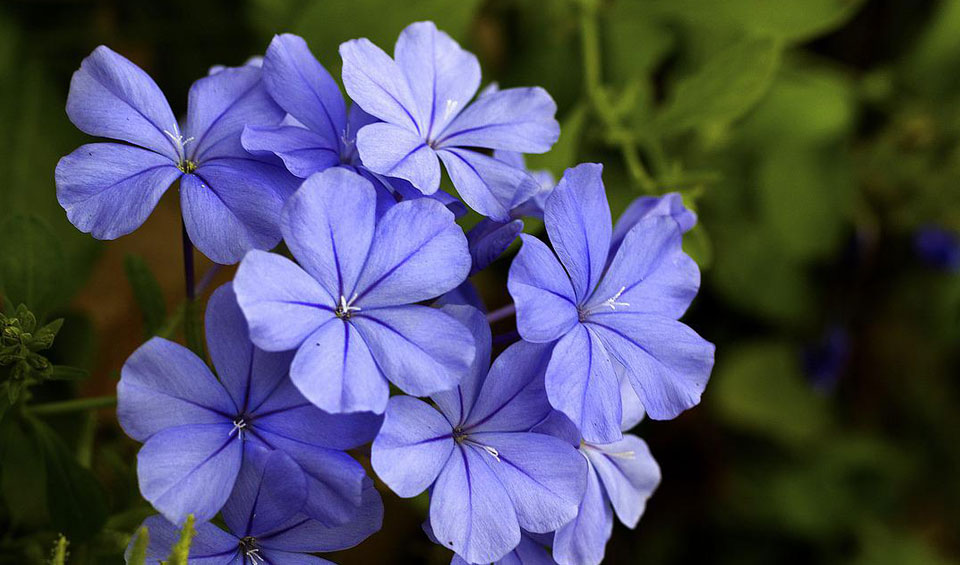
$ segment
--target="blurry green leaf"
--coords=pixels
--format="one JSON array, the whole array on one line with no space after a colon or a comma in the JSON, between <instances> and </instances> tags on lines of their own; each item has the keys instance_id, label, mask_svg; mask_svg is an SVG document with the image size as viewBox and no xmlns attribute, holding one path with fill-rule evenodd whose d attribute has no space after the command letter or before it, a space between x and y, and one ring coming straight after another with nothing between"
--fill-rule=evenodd
<instances>
[{"instance_id":1,"label":"blurry green leaf","mask_svg":"<svg viewBox=\"0 0 960 565\"><path fill-rule=\"evenodd\" d=\"M919 536L908 532L889 530L885 528L875 527L866 528L861 536L860 553L853 562L854 565L947 565L953 562L942 557L933 544Z\"/></svg>"},{"instance_id":2,"label":"blurry green leaf","mask_svg":"<svg viewBox=\"0 0 960 565\"><path fill-rule=\"evenodd\" d=\"M545 169L551 171L558 180L565 170L576 165L579 146L582 139L582 134L588 113L584 106L577 106L561 120L561 134L559 140L547 154L531 154L526 156L527 167L531 170Z\"/></svg>"},{"instance_id":3,"label":"blurry green leaf","mask_svg":"<svg viewBox=\"0 0 960 565\"><path fill-rule=\"evenodd\" d=\"M715 248L713 267L710 272L715 287L732 306L766 319L794 326L802 326L811 322L814 311L810 307L815 301L809 279L802 266L791 256L782 252L774 239L765 227L741 218L722 224L711 225L712 240Z\"/></svg>"},{"instance_id":4,"label":"blurry green leaf","mask_svg":"<svg viewBox=\"0 0 960 565\"><path fill-rule=\"evenodd\" d=\"M834 251L841 242L842 229L848 211L853 181L842 169L846 162L846 154L841 150L821 151L804 146L784 143L771 145L762 153L759 168L759 202L765 220L784 252L801 259L821 258Z\"/></svg>"},{"instance_id":5,"label":"blurry green leaf","mask_svg":"<svg viewBox=\"0 0 960 565\"><path fill-rule=\"evenodd\" d=\"M369 39L388 53L392 52L399 33L410 23L422 20L433 20L439 29L462 41L479 5L479 0L459 0L455 2L444 0L409 0L402 2L391 0L355 0L351 2L334 2L328 1L306 2L299 0L255 0L251 11L253 23L268 37L281 31L288 31L302 36L320 61L336 76L341 64L338 52L339 45L347 40L364 37Z\"/></svg>"},{"instance_id":6,"label":"blurry green leaf","mask_svg":"<svg viewBox=\"0 0 960 565\"><path fill-rule=\"evenodd\" d=\"M45 222L36 216L13 215L0 224L0 290L9 302L16 304L26 304L42 318L42 314L56 306L53 302L63 281L63 253L59 241Z\"/></svg>"},{"instance_id":7,"label":"blurry green leaf","mask_svg":"<svg viewBox=\"0 0 960 565\"><path fill-rule=\"evenodd\" d=\"M646 115L651 111L655 82L652 76L658 66L669 54L675 43L674 33L661 21L652 19L645 14L642 4L634 2L618 1L610 4L600 12L603 33L600 38L608 77L606 82L617 85L635 84L639 88L635 111L638 115Z\"/></svg>"},{"instance_id":8,"label":"blurry green leaf","mask_svg":"<svg viewBox=\"0 0 960 565\"><path fill-rule=\"evenodd\" d=\"M42 453L33 435L23 426L24 420L11 415L0 423L0 491L11 518L16 524L38 527L47 521L46 502L46 472Z\"/></svg>"},{"instance_id":9,"label":"blurry green leaf","mask_svg":"<svg viewBox=\"0 0 960 565\"><path fill-rule=\"evenodd\" d=\"M781 47L778 41L773 39L745 39L732 45L705 62L697 72L679 81L665 106L656 117L656 126L663 132L674 133L717 122L725 123L735 120L751 108L767 91L779 63Z\"/></svg>"},{"instance_id":10,"label":"blurry green leaf","mask_svg":"<svg viewBox=\"0 0 960 565\"><path fill-rule=\"evenodd\" d=\"M816 394L799 369L799 355L795 349L785 344L776 342L757 342L728 349L720 359L712 383L710 396L721 418L730 425L787 444L812 441L822 436L831 424L824 398Z\"/></svg>"},{"instance_id":11,"label":"blurry green leaf","mask_svg":"<svg viewBox=\"0 0 960 565\"><path fill-rule=\"evenodd\" d=\"M956 71L960 64L960 2L945 0L938 3L938 7L930 18L930 25L927 26L912 52L903 62L902 71L908 78L910 88L940 96L945 95L955 96L960 85L960 77Z\"/></svg>"},{"instance_id":12,"label":"blurry green leaf","mask_svg":"<svg viewBox=\"0 0 960 565\"><path fill-rule=\"evenodd\" d=\"M146 565L146 557L149 544L149 534L147 526L143 526L136 532L136 538L127 561L127 565Z\"/></svg>"},{"instance_id":13,"label":"blurry green leaf","mask_svg":"<svg viewBox=\"0 0 960 565\"><path fill-rule=\"evenodd\" d=\"M727 0L708 2L701 0L646 0L645 7L655 14L668 16L700 27L727 28L741 30L755 34L772 36L799 42L824 33L841 25L856 13L865 0Z\"/></svg>"},{"instance_id":14,"label":"blurry green leaf","mask_svg":"<svg viewBox=\"0 0 960 565\"><path fill-rule=\"evenodd\" d=\"M50 565L66 565L68 554L67 550L69 543L66 537L61 534L55 543L52 556L50 560Z\"/></svg>"},{"instance_id":15,"label":"blurry green leaf","mask_svg":"<svg viewBox=\"0 0 960 565\"><path fill-rule=\"evenodd\" d=\"M194 534L195 536L194 517L192 513L187 517L181 529L180 535L178 540L173 547L167 561L167 565L188 565L189 552Z\"/></svg>"},{"instance_id":16,"label":"blurry green leaf","mask_svg":"<svg viewBox=\"0 0 960 565\"><path fill-rule=\"evenodd\" d=\"M810 144L832 142L852 129L854 114L854 102L852 88L847 79L841 74L828 69L807 65L801 67L798 62L793 62L778 74L766 96L743 122L738 130L740 135L758 151L766 151L771 145L783 143L787 139Z\"/></svg>"},{"instance_id":17,"label":"blurry green leaf","mask_svg":"<svg viewBox=\"0 0 960 565\"><path fill-rule=\"evenodd\" d=\"M712 263L713 257L713 250L711 240L704 227L699 223L689 232L683 237L683 250L697 263L701 270L709 269Z\"/></svg>"},{"instance_id":18,"label":"blurry green leaf","mask_svg":"<svg viewBox=\"0 0 960 565\"><path fill-rule=\"evenodd\" d=\"M165 322L166 316L166 308L165 301L161 286L147 264L141 257L134 255L127 255L124 260L124 269L143 319L144 333L147 338L156 335Z\"/></svg>"},{"instance_id":19,"label":"blurry green leaf","mask_svg":"<svg viewBox=\"0 0 960 565\"><path fill-rule=\"evenodd\" d=\"M54 527L77 542L87 540L99 532L107 517L107 510L102 489L96 478L87 469L83 468L57 434L45 424L37 420L31 420L34 434L42 452L45 464L47 484L47 507Z\"/></svg>"}]
</instances>

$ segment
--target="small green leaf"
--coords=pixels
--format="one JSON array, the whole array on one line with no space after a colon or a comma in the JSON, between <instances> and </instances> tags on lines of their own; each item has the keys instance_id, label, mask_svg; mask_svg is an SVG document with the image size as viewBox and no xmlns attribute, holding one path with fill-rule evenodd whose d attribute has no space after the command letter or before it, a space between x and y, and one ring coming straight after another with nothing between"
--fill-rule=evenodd
<instances>
[{"instance_id":1,"label":"small green leaf","mask_svg":"<svg viewBox=\"0 0 960 565\"><path fill-rule=\"evenodd\" d=\"M0 224L0 291L11 304L26 304L42 318L44 313L57 306L56 302L63 280L63 269L64 259L60 242L46 222L37 217L22 215L13 215Z\"/></svg>"},{"instance_id":2,"label":"small green leaf","mask_svg":"<svg viewBox=\"0 0 960 565\"><path fill-rule=\"evenodd\" d=\"M64 322L64 318L60 318L49 323L35 332L31 346L32 351L38 351L48 349L52 346L55 339Z\"/></svg>"},{"instance_id":3,"label":"small green leaf","mask_svg":"<svg viewBox=\"0 0 960 565\"><path fill-rule=\"evenodd\" d=\"M67 550L69 543L66 537L60 535L54 546L53 553L49 563L52 565L66 565L68 554Z\"/></svg>"},{"instance_id":4,"label":"small green leaf","mask_svg":"<svg viewBox=\"0 0 960 565\"><path fill-rule=\"evenodd\" d=\"M656 117L655 124L658 129L666 133L679 133L689 129L716 123L728 123L740 117L757 103L770 86L780 61L781 43L774 39L753 38L742 40L719 52L703 64L697 72L679 81L665 106Z\"/></svg>"},{"instance_id":5,"label":"small green leaf","mask_svg":"<svg viewBox=\"0 0 960 565\"><path fill-rule=\"evenodd\" d=\"M722 419L732 426L784 443L810 442L822 436L831 424L824 397L818 396L800 371L798 352L786 344L777 342L756 342L728 350L717 368L710 396Z\"/></svg>"},{"instance_id":6,"label":"small green leaf","mask_svg":"<svg viewBox=\"0 0 960 565\"><path fill-rule=\"evenodd\" d=\"M160 284L146 263L141 257L134 255L127 255L124 260L124 266L126 274L142 316L145 337L151 337L157 333L163 325L166 318L166 308L165 301Z\"/></svg>"},{"instance_id":7,"label":"small green leaf","mask_svg":"<svg viewBox=\"0 0 960 565\"><path fill-rule=\"evenodd\" d=\"M82 467L58 435L44 423L31 418L34 433L43 455L47 476L47 506L53 525L75 541L83 541L92 537L100 530L107 517L107 510L102 489L97 480L90 471Z\"/></svg>"},{"instance_id":8,"label":"small green leaf","mask_svg":"<svg viewBox=\"0 0 960 565\"><path fill-rule=\"evenodd\" d=\"M129 559L127 561L127 565L146 565L146 559L149 542L149 534L147 526L143 526L138 531L130 553Z\"/></svg>"},{"instance_id":9,"label":"small green leaf","mask_svg":"<svg viewBox=\"0 0 960 565\"><path fill-rule=\"evenodd\" d=\"M167 565L188 565L189 551L195 531L194 525L195 521L193 514L189 514L182 527L179 539L173 547L167 561Z\"/></svg>"}]
</instances>

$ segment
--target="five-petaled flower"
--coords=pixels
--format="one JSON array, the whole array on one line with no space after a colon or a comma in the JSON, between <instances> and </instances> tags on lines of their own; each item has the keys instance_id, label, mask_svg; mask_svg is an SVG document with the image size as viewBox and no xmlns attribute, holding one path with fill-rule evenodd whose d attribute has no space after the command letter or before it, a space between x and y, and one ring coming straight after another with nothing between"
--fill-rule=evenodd
<instances>
[{"instance_id":1,"label":"five-petaled flower","mask_svg":"<svg viewBox=\"0 0 960 565\"><path fill-rule=\"evenodd\" d=\"M463 325L438 309L416 304L440 295L464 282L471 265L466 240L452 213L433 199L418 199L395 204L380 219L375 218L376 197L372 185L360 175L341 168L331 168L309 177L283 210L281 224L286 243L299 265L277 254L253 251L242 261L234 281L238 300L249 322L253 341L263 349L274 351L297 349L290 372L293 382L309 400L327 412L373 411L382 414L389 395L388 380L410 395L425 396L455 387L474 358L473 338Z\"/></svg>"},{"instance_id":2,"label":"five-petaled flower","mask_svg":"<svg viewBox=\"0 0 960 565\"><path fill-rule=\"evenodd\" d=\"M190 563L209 565L261 565L274 564L331 565L330 561L307 554L340 550L355 546L378 530L382 524L383 506L370 478L364 481L362 499L359 510L345 523L333 526L314 520L300 510L304 501L303 492L308 486L293 462L279 453L257 448L239 473L231 495L222 512L227 531L209 522L198 524L189 551ZM146 555L148 563L157 563L167 558L179 536L178 528L161 516L152 516L143 523L148 528L149 540ZM132 552L134 539L126 551L128 561Z\"/></svg>"},{"instance_id":3,"label":"five-petaled flower","mask_svg":"<svg viewBox=\"0 0 960 565\"><path fill-rule=\"evenodd\" d=\"M348 521L360 506L365 473L361 465L344 451L371 441L379 426L381 418L372 414L330 415L316 408L301 395L288 379L289 355L261 351L250 343L247 326L229 284L217 290L209 301L206 317L207 345L220 377L219 382L201 359L182 346L160 338L153 338L133 353L124 366L118 388L118 420L129 436L145 443L138 455L138 476L142 495L167 519L178 524L191 512L199 520L210 520L225 503L252 449L274 449L291 461L291 480L300 480L293 475L303 475L304 513L329 526Z\"/></svg>"},{"instance_id":4,"label":"five-petaled flower","mask_svg":"<svg viewBox=\"0 0 960 565\"><path fill-rule=\"evenodd\" d=\"M601 178L602 166L587 163L568 170L546 202L544 220L555 254L540 240L523 234L523 246L510 267L508 289L516 304L518 331L524 340L537 343L558 342L546 371L546 388L551 404L572 419L588 442L607 443L620 440L621 403L616 364L622 365L649 415L655 419L670 419L699 402L713 365L714 346L677 320L686 310L699 288L699 269L681 249L681 226L673 214L654 213L643 216L629 229L610 260L612 230L610 212Z\"/></svg>"},{"instance_id":5,"label":"five-petaled flower","mask_svg":"<svg viewBox=\"0 0 960 565\"><path fill-rule=\"evenodd\" d=\"M366 39L351 40L341 45L344 85L351 98L368 113L384 121L363 126L357 134L357 149L365 166L375 172L408 180L426 195L438 191L441 176L438 158L442 161L461 198L471 209L500 221L509 221L509 211L538 192L538 185L524 170L480 152L476 148L534 153L547 152L559 136L559 125L554 118L557 106L543 88L514 88L487 93L470 102L480 85L480 67L475 56L464 50L430 21L410 24L400 35L392 58Z\"/></svg>"},{"instance_id":6,"label":"five-petaled flower","mask_svg":"<svg viewBox=\"0 0 960 565\"><path fill-rule=\"evenodd\" d=\"M567 441L535 430L553 413L543 390L543 370L550 346L519 342L506 349L490 367L491 336L484 315L470 306L445 306L473 331L478 352L470 373L457 388L431 396L437 408L415 398L400 395L390 399L382 428L372 446L372 466L380 478L398 495L410 498L431 487L429 522L436 539L471 563L486 563L500 559L521 542L521 529L539 533L552 532L575 517L585 484L585 461Z\"/></svg>"},{"instance_id":7,"label":"five-petaled flower","mask_svg":"<svg viewBox=\"0 0 960 565\"><path fill-rule=\"evenodd\" d=\"M167 189L179 179L183 222L193 244L210 259L223 265L238 262L247 250L273 248L280 240L278 221L283 202L296 188L296 179L276 162L246 153L239 141L244 125L278 123L285 113L268 96L260 81L260 69L252 65L223 69L195 82L189 92L187 121L182 131L159 87L143 70L103 45L86 58L72 79L66 110L72 122L85 133L130 143L95 143L84 145L59 161L56 171L57 198L75 227L100 239L113 239L130 233L142 225Z\"/></svg>"}]
</instances>

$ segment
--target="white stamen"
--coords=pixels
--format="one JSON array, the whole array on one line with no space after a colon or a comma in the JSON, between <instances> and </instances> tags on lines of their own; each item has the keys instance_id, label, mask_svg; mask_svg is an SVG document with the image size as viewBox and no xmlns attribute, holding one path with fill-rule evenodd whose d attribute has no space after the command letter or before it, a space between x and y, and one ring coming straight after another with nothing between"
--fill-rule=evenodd
<instances>
[{"instance_id":1,"label":"white stamen","mask_svg":"<svg viewBox=\"0 0 960 565\"><path fill-rule=\"evenodd\" d=\"M617 458L622 459L633 459L636 457L636 453L631 450L630 451L616 452L603 452L608 456Z\"/></svg>"},{"instance_id":2,"label":"white stamen","mask_svg":"<svg viewBox=\"0 0 960 565\"><path fill-rule=\"evenodd\" d=\"M239 417L233 421L233 427L229 433L227 437L233 436L234 433L237 433L240 440L243 441L243 434L247 424L242 417Z\"/></svg>"},{"instance_id":3,"label":"white stamen","mask_svg":"<svg viewBox=\"0 0 960 565\"><path fill-rule=\"evenodd\" d=\"M264 558L260 554L258 548L251 548L246 551L245 554L254 564L265 563Z\"/></svg>"},{"instance_id":4,"label":"white stamen","mask_svg":"<svg viewBox=\"0 0 960 565\"><path fill-rule=\"evenodd\" d=\"M348 302L345 297L346 296L341 295L338 308L337 309L337 315L340 317L349 317L352 312L358 312L362 310L362 308L357 306L353 306L353 302L358 298L358 294L356 292Z\"/></svg>"},{"instance_id":5,"label":"white stamen","mask_svg":"<svg viewBox=\"0 0 960 565\"><path fill-rule=\"evenodd\" d=\"M600 303L581 311L580 316L581 321L590 314L602 308L607 307L616 312L617 307L628 307L631 305L626 302L619 302L618 300L625 291L627 287L621 287L619 291L615 295Z\"/></svg>"},{"instance_id":6,"label":"white stamen","mask_svg":"<svg viewBox=\"0 0 960 565\"><path fill-rule=\"evenodd\" d=\"M490 446L478 444L481 447L487 452L495 458L498 462L500 461L499 454L498 450Z\"/></svg>"},{"instance_id":7,"label":"white stamen","mask_svg":"<svg viewBox=\"0 0 960 565\"><path fill-rule=\"evenodd\" d=\"M451 99L447 99L445 102L445 106L443 118L445 120L447 119L455 112L459 105L459 101Z\"/></svg>"},{"instance_id":8,"label":"white stamen","mask_svg":"<svg viewBox=\"0 0 960 565\"><path fill-rule=\"evenodd\" d=\"M185 146L190 142L194 140L192 136L185 139L179 132L178 129L176 134L170 132L166 130L162 130L174 142L180 162L185 161Z\"/></svg>"}]
</instances>

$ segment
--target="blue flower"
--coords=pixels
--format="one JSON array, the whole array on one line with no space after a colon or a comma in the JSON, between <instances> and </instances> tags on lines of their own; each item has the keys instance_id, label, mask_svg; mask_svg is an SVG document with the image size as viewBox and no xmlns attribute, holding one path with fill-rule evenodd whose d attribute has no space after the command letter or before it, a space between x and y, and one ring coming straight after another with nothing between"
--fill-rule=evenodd
<instances>
[{"instance_id":1,"label":"blue flower","mask_svg":"<svg viewBox=\"0 0 960 565\"><path fill-rule=\"evenodd\" d=\"M245 124L278 123L284 112L269 98L260 81L260 70L253 65L224 69L195 82L189 92L187 121L182 132L160 88L145 72L124 57L101 45L85 60L72 79L67 105L68 116L79 129L91 135L115 139L132 144L98 143L84 145L59 161L56 171L57 198L75 227L100 239L113 239L131 232L141 226L171 184L180 179L180 199L185 227L194 245L211 260L224 264L237 263L249 249L268 249L280 242L279 213L285 200L296 188L295 179L276 163L249 155L240 145L240 134Z\"/></svg>"},{"instance_id":2,"label":"blue flower","mask_svg":"<svg viewBox=\"0 0 960 565\"><path fill-rule=\"evenodd\" d=\"M302 37L290 34L274 36L263 61L263 81L270 96L288 114L282 125L247 126L242 135L242 145L253 154L273 154L280 158L291 173L302 178L335 166L347 168L361 174L377 188L378 215L400 200L424 197L406 181L377 174L363 166L356 148L356 133L365 125L379 121L355 105L348 110L336 82L313 55ZM459 215L467 210L457 199L439 190L433 196Z\"/></svg>"},{"instance_id":3,"label":"blue flower","mask_svg":"<svg viewBox=\"0 0 960 565\"><path fill-rule=\"evenodd\" d=\"M612 234L611 217L601 178L601 165L585 164L568 170L546 202L545 225L556 254L538 239L522 234L523 246L510 267L508 287L516 306L518 331L524 340L536 343L557 343L546 371L546 388L551 404L572 419L588 442L609 443L620 439L621 404L616 364L622 365L649 416L656 419L669 419L697 403L712 370L714 347L678 320L699 290L699 272L695 263L681 251L681 227L671 215L647 215L626 233L613 259L608 262Z\"/></svg>"},{"instance_id":4,"label":"blue flower","mask_svg":"<svg viewBox=\"0 0 960 565\"><path fill-rule=\"evenodd\" d=\"M346 523L333 527L312 519L300 510L303 503L303 491L307 486L295 464L280 452L257 448L251 454L250 461L240 472L229 499L223 508L223 517L227 531L207 522L198 524L189 552L190 563L199 565L326 564L332 563L307 553L336 551L353 547L381 528L383 513L382 503L371 480L364 480L362 500L359 511ZM152 516L143 523L149 534L147 562L156 563L167 558L179 535L178 527L160 516ZM129 563L133 544L132 540L125 557Z\"/></svg>"},{"instance_id":5,"label":"blue flower","mask_svg":"<svg viewBox=\"0 0 960 565\"><path fill-rule=\"evenodd\" d=\"M400 202L388 210L382 218L375 219L376 196L373 186L359 174L333 167L309 177L284 208L281 221L284 239L300 266L279 255L253 250L241 263L234 282L239 302L251 326L251 338L261 348L273 351L297 349L291 368L292 381L309 400L327 412L373 411L382 414L389 395L388 380L410 394L424 396L455 387L474 358L473 338L464 326L439 310L415 304L436 297L464 282L471 264L466 241L451 212L431 198Z\"/></svg>"},{"instance_id":6,"label":"blue flower","mask_svg":"<svg viewBox=\"0 0 960 565\"><path fill-rule=\"evenodd\" d=\"M365 166L375 172L408 180L424 194L434 194L440 186L440 159L464 202L479 213L501 221L508 221L510 210L537 192L537 184L526 172L478 151L473 148L539 153L549 150L559 135L559 125L554 118L556 104L542 88L514 88L486 94L470 102L480 85L480 68L475 56L467 52L431 22L410 24L400 35L392 58L366 39L351 40L341 45L340 52L343 59L343 81L349 96L367 112L384 122L365 125L357 134L357 148Z\"/></svg>"},{"instance_id":7,"label":"blue flower","mask_svg":"<svg viewBox=\"0 0 960 565\"><path fill-rule=\"evenodd\" d=\"M532 171L530 176L536 181L538 190L526 200L510 210L508 221L500 221L489 218L482 218L467 234L468 243L473 263L471 275L478 273L487 267L505 251L523 230L524 224L521 218L527 216L542 218L545 200L552 191L555 185L554 177L547 171ZM515 152L498 151L493 153L495 158L521 170L527 170L523 155Z\"/></svg>"},{"instance_id":8,"label":"blue flower","mask_svg":"<svg viewBox=\"0 0 960 565\"><path fill-rule=\"evenodd\" d=\"M225 503L244 464L252 449L263 448L281 451L304 476L306 499L303 512L327 525L340 524L351 518L360 506L364 471L361 465L343 451L369 442L379 428L380 418L369 413L335 417L314 407L297 391L288 378L290 355L264 352L251 345L246 324L229 284L213 293L205 315L208 350L221 379L216 379L201 359L182 346L160 338L151 339L132 354L123 367L117 390L119 422L128 435L144 444L138 455L138 478L142 495L167 519L178 524L191 512L200 521L211 519Z\"/></svg>"},{"instance_id":9,"label":"blue flower","mask_svg":"<svg viewBox=\"0 0 960 565\"><path fill-rule=\"evenodd\" d=\"M914 246L917 254L921 259L934 268L950 272L960 272L960 236L956 232L935 226L925 226L917 231L914 240Z\"/></svg>"},{"instance_id":10,"label":"blue flower","mask_svg":"<svg viewBox=\"0 0 960 565\"><path fill-rule=\"evenodd\" d=\"M398 495L411 498L431 487L429 518L434 538L473 564L497 561L520 544L521 529L541 533L551 532L574 518L584 488L585 463L574 447L562 439L535 431L553 412L544 394L542 375L550 347L520 342L505 350L490 367L491 335L484 315L469 306L448 306L444 309L457 317L473 331L478 351L470 372L457 388L431 396L437 408L409 396L395 396L389 400L382 429L373 443L371 461L378 476Z\"/></svg>"},{"instance_id":11,"label":"blue flower","mask_svg":"<svg viewBox=\"0 0 960 565\"><path fill-rule=\"evenodd\" d=\"M528 532L522 532L520 542L516 547L503 557L495 562L496 565L555 565L556 563L545 546L533 537ZM455 553L451 560L450 565L468 565L468 562Z\"/></svg>"}]
</instances>

